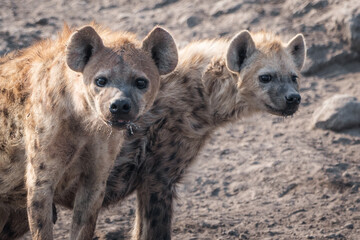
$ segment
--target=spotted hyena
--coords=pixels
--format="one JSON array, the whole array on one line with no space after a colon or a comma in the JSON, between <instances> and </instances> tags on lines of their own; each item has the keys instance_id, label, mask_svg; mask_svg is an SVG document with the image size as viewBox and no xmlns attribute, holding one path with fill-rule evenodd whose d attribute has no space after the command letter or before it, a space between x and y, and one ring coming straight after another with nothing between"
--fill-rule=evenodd
<instances>
[{"instance_id":1,"label":"spotted hyena","mask_svg":"<svg viewBox=\"0 0 360 240\"><path fill-rule=\"evenodd\" d=\"M282 43L278 37L272 34L263 32L251 34L247 31L242 31L232 39L208 40L191 43L179 52L179 64L175 71L162 79L160 92L151 109L143 118L136 122L138 128L134 135L127 136L120 154L117 159L107 182L107 187L103 207L116 203L135 191L137 195L137 205L135 225L132 240L148 240L171 239L171 228L173 201L176 196L176 187L183 177L186 170L195 159L214 130L227 124L259 112L267 112L275 115L286 116L294 114L298 109L301 99L299 92L300 71L303 66L306 54L306 48L304 38L300 33L287 43Z\"/></svg>"},{"instance_id":2,"label":"spotted hyena","mask_svg":"<svg viewBox=\"0 0 360 240\"><path fill-rule=\"evenodd\" d=\"M73 215L71 230L71 239L91 239L96 222L98 213L104 198L106 181L124 139L124 129L131 126L146 111L150 108L158 92L160 84L159 76L171 72L177 65L177 48L170 34L160 27L154 28L142 42L136 40L136 36L130 33L114 32L93 24L77 30L66 27L56 40L44 40L24 50L8 54L0 59L0 232L0 239L13 239L27 231L28 225L19 224L27 218L33 239L52 239L53 202L65 201L63 195L70 194L72 199Z\"/></svg>"}]
</instances>

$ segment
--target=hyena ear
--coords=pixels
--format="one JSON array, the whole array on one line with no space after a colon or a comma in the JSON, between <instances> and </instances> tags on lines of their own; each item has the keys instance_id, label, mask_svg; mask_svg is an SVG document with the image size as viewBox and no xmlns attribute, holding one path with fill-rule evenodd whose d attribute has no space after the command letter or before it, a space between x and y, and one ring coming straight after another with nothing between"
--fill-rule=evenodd
<instances>
[{"instance_id":1,"label":"hyena ear","mask_svg":"<svg viewBox=\"0 0 360 240\"><path fill-rule=\"evenodd\" d=\"M245 66L245 62L256 50L255 44L253 40L249 31L245 30L237 34L230 42L226 55L226 64L229 70L233 71L234 72L240 72L243 68Z\"/></svg>"},{"instance_id":2,"label":"hyena ear","mask_svg":"<svg viewBox=\"0 0 360 240\"><path fill-rule=\"evenodd\" d=\"M158 69L160 75L164 75L174 70L177 65L178 61L178 54L177 47L173 38L166 30L160 27L155 27L145 38L142 43L142 49L150 54L156 65Z\"/></svg>"},{"instance_id":3,"label":"hyena ear","mask_svg":"<svg viewBox=\"0 0 360 240\"><path fill-rule=\"evenodd\" d=\"M301 70L304 64L306 56L306 45L304 37L302 34L298 34L288 42L287 47L286 47L292 56L296 67L299 69L297 70Z\"/></svg>"},{"instance_id":4,"label":"hyena ear","mask_svg":"<svg viewBox=\"0 0 360 240\"><path fill-rule=\"evenodd\" d=\"M104 47L102 40L95 30L90 26L86 26L73 33L67 44L66 55L67 66L68 64L69 68L77 72L83 72L85 66L88 62L92 55L100 49Z\"/></svg>"}]
</instances>

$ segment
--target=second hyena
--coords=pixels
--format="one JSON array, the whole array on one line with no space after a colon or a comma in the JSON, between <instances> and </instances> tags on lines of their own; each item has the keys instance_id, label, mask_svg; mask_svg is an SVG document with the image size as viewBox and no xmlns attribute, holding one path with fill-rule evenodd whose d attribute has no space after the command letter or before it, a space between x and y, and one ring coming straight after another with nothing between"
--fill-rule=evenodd
<instances>
[{"instance_id":1,"label":"second hyena","mask_svg":"<svg viewBox=\"0 0 360 240\"><path fill-rule=\"evenodd\" d=\"M150 108L157 94L160 84L159 75L170 73L177 65L177 49L172 37L168 32L158 26L140 43L132 33L113 32L93 24L77 30L66 27L56 40L44 40L24 50L12 53L0 59L0 226L0 239L13 239L27 230L27 225L20 225L28 218L32 239L52 240L53 202L59 202L62 195L71 191L73 213L70 239L92 239L98 213L104 198L106 181L124 139L123 130Z\"/></svg>"},{"instance_id":2,"label":"second hyena","mask_svg":"<svg viewBox=\"0 0 360 240\"><path fill-rule=\"evenodd\" d=\"M140 127L133 136L128 136L108 180L104 206L120 201L136 190L137 200L136 220L132 240L160 240L171 239L171 226L173 207L173 201L176 195L176 186L181 180L187 168L196 158L206 142L215 129L258 112L266 112L277 115L286 116L294 114L298 109L301 99L299 92L300 71L304 64L306 53L306 47L304 39L300 33L287 43L282 43L278 37L272 34L263 32L252 34L247 31L243 31L230 40L209 40L192 43L180 51L178 68L162 80L159 94L150 111L140 120L136 124Z\"/></svg>"}]
</instances>

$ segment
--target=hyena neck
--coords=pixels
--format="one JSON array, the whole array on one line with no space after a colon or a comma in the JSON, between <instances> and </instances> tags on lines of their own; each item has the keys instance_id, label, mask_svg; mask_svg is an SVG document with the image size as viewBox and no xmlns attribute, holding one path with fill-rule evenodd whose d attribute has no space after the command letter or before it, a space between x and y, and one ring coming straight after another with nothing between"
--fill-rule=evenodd
<instances>
[{"instance_id":1,"label":"hyena neck","mask_svg":"<svg viewBox=\"0 0 360 240\"><path fill-rule=\"evenodd\" d=\"M236 78L226 67L223 60L219 60L208 65L204 64L199 68L182 70L181 65L178 70L167 76L163 79L161 89L158 97L149 113L144 118L146 122L145 126L155 125L164 126L164 121L166 127L175 130L180 128L181 135L188 138L197 139L207 138L212 132L228 123L238 120L243 116L248 116L251 112L251 108L238 92Z\"/></svg>"}]
</instances>

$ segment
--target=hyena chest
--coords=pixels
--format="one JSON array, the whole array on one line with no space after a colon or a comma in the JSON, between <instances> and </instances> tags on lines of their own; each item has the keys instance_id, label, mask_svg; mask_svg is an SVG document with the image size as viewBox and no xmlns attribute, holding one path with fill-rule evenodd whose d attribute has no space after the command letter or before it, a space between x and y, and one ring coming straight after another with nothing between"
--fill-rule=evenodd
<instances>
[{"instance_id":1,"label":"hyena chest","mask_svg":"<svg viewBox=\"0 0 360 240\"><path fill-rule=\"evenodd\" d=\"M78 168L76 172L74 169L71 171L67 171L64 175L60 182L59 182L55 191L54 198L54 202L71 208L73 203L73 198L74 200L75 196L81 176L81 172Z\"/></svg>"}]
</instances>

